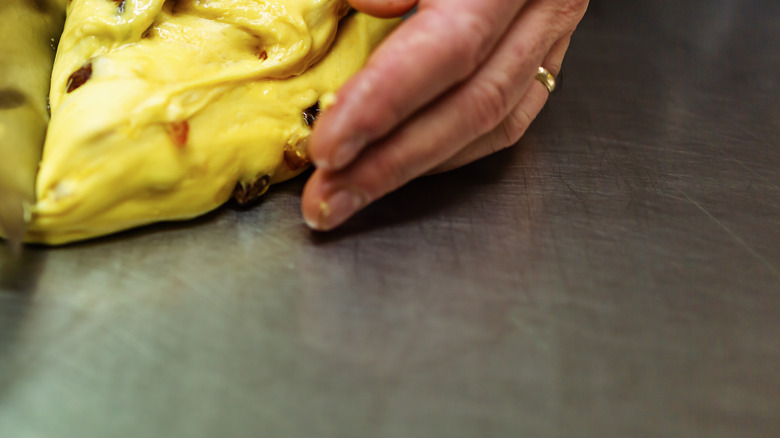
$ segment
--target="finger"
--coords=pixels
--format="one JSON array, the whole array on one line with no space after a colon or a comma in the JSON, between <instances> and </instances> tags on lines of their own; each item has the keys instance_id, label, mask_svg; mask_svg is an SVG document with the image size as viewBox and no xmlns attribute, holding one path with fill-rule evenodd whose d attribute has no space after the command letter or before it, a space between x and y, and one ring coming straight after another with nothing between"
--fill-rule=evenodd
<instances>
[{"instance_id":1,"label":"finger","mask_svg":"<svg viewBox=\"0 0 780 438\"><path fill-rule=\"evenodd\" d=\"M385 18L400 17L411 11L419 0L349 0L349 3L356 9L366 14L381 18Z\"/></svg>"},{"instance_id":2,"label":"finger","mask_svg":"<svg viewBox=\"0 0 780 438\"><path fill-rule=\"evenodd\" d=\"M371 57L365 68L342 87L337 96L336 104L323 114L314 130L309 148L310 156L318 167L333 170L341 169L351 162L367 144L384 136L422 106L471 75L489 55L526 0L519 1L493 0L422 0L419 5L418 11L383 42Z\"/></svg>"},{"instance_id":3,"label":"finger","mask_svg":"<svg viewBox=\"0 0 780 438\"><path fill-rule=\"evenodd\" d=\"M567 34L567 35L556 42L552 47L542 64L553 76L558 77L562 69L562 64L571 42L573 31Z\"/></svg>"},{"instance_id":4,"label":"finger","mask_svg":"<svg viewBox=\"0 0 780 438\"><path fill-rule=\"evenodd\" d=\"M540 0L533 3L522 13L495 53L485 64L482 70L468 81L419 114L391 136L367 149L356 163L338 173L321 169L315 172L304 190L302 209L308 224L316 229L326 230L337 226L362 207L449 159L463 147L500 124L521 99L531 85L535 72L556 40L570 31L549 25L558 14L561 4L570 4L573 0ZM570 22L568 28L574 28Z\"/></svg>"},{"instance_id":5,"label":"finger","mask_svg":"<svg viewBox=\"0 0 780 438\"><path fill-rule=\"evenodd\" d=\"M546 87L537 81L533 83L516 107L512 110L507 118L495 129L479 138L445 162L433 169L429 174L441 173L460 167L511 146L518 142L525 133L535 118L543 108L549 97L549 93ZM571 33L555 43L541 65L558 78L561 69L561 65L571 40Z\"/></svg>"}]
</instances>

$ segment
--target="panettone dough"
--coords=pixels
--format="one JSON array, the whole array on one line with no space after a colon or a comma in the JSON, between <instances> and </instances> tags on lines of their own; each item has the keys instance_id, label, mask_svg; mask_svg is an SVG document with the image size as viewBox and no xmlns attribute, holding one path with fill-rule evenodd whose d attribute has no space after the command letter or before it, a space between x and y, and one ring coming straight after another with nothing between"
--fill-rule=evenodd
<instances>
[{"instance_id":1,"label":"panettone dough","mask_svg":"<svg viewBox=\"0 0 780 438\"><path fill-rule=\"evenodd\" d=\"M50 244L59 244L107 234L156 221L188 219L210 211L234 196L243 202L260 195L271 185L297 175L306 168L306 145L320 97L334 92L363 65L370 52L398 21L382 20L350 12L345 0L72 0L54 66L50 98L52 116L37 179L37 200L26 240Z\"/></svg>"}]
</instances>

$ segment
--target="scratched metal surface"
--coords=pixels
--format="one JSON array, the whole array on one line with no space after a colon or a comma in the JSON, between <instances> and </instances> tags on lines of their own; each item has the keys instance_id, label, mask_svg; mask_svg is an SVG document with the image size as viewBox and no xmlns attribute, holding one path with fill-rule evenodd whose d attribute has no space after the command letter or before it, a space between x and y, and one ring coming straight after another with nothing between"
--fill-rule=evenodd
<instances>
[{"instance_id":1,"label":"scratched metal surface","mask_svg":"<svg viewBox=\"0 0 780 438\"><path fill-rule=\"evenodd\" d=\"M423 179L378 203L339 232L325 236L308 233L299 220L300 180L275 188L261 206L242 213L228 208L189 225L157 227L63 249L30 251L20 266L2 259L5 280L0 295L0 437L410 437L605 436L780 437L780 24L780 3L773 0L691 1L594 1L567 60L565 85L518 147L451 174Z\"/></svg>"}]
</instances>

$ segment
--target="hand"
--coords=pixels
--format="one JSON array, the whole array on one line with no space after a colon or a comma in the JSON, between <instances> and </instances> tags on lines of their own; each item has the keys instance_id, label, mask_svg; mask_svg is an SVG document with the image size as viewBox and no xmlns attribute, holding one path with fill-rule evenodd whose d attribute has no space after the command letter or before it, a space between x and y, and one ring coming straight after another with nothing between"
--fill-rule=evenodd
<instances>
[{"instance_id":1,"label":"hand","mask_svg":"<svg viewBox=\"0 0 780 438\"><path fill-rule=\"evenodd\" d=\"M419 9L381 44L363 69L342 87L333 106L320 117L314 129L310 145L310 155L317 168L307 183L303 193L302 208L307 224L314 229L327 230L337 227L365 206L421 175L456 168L516 143L545 104L549 92L534 76L539 66L545 66L554 76L558 73L572 33L584 14L589 0L350 0L352 5L363 12L382 17L401 16L417 5Z\"/></svg>"}]
</instances>

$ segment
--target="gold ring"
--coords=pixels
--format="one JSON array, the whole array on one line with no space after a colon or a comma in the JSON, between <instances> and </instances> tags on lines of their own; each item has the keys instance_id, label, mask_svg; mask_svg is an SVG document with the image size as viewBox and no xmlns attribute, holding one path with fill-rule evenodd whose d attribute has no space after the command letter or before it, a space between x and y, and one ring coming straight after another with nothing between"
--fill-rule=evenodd
<instances>
[{"instance_id":1,"label":"gold ring","mask_svg":"<svg viewBox=\"0 0 780 438\"><path fill-rule=\"evenodd\" d=\"M548 90L549 93L551 93L555 90L556 86L556 80L554 76L545 68L540 66L537 71L535 79L542 83Z\"/></svg>"}]
</instances>

